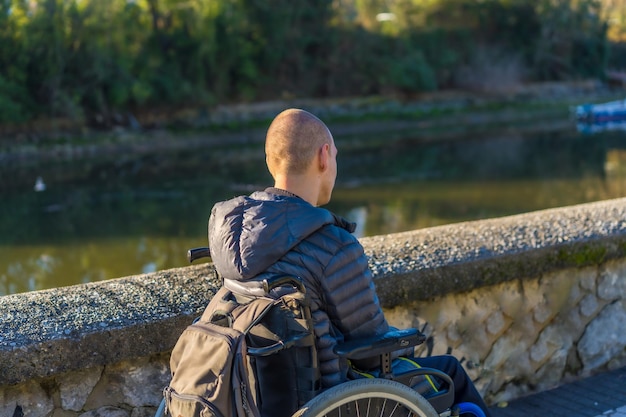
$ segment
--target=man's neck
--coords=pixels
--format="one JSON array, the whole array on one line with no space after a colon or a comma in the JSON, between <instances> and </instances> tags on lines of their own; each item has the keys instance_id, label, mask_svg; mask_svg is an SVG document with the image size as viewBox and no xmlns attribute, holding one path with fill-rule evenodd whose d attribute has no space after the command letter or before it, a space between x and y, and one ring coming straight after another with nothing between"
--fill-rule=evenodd
<instances>
[{"instance_id":1,"label":"man's neck","mask_svg":"<svg viewBox=\"0 0 626 417\"><path fill-rule=\"evenodd\" d=\"M271 193L286 196L293 197L297 198L302 199L301 197L295 194L283 189L276 187L269 187L265 189L265 191Z\"/></svg>"},{"instance_id":2,"label":"man's neck","mask_svg":"<svg viewBox=\"0 0 626 417\"><path fill-rule=\"evenodd\" d=\"M312 184L311 183L310 179L304 176L291 176L288 178L276 178L274 186L276 188L284 190L297 196L315 206L317 205L318 197L316 190L319 188Z\"/></svg>"}]
</instances>

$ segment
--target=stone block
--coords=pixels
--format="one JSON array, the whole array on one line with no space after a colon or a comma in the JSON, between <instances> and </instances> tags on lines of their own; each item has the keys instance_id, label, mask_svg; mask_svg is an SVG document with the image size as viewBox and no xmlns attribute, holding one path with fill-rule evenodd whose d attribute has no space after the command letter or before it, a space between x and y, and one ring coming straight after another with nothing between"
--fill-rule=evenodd
<instances>
[{"instance_id":1,"label":"stone block","mask_svg":"<svg viewBox=\"0 0 626 417\"><path fill-rule=\"evenodd\" d=\"M529 313L545 302L544 298L543 293L540 288L539 281L538 279L534 279L530 280L522 280L522 297L525 311Z\"/></svg>"},{"instance_id":2,"label":"stone block","mask_svg":"<svg viewBox=\"0 0 626 417\"><path fill-rule=\"evenodd\" d=\"M564 309L565 310L571 309L571 306L576 306L585 295L586 293L581 289L580 285L573 285L571 288L568 299L567 298L566 305L568 306L564 307Z\"/></svg>"},{"instance_id":3,"label":"stone block","mask_svg":"<svg viewBox=\"0 0 626 417\"><path fill-rule=\"evenodd\" d=\"M576 294L580 291L578 282L580 269L576 268L567 268L569 269L560 270L549 273L542 276L541 281L544 293L544 297L548 304L551 311L555 313L562 310L565 310L576 304Z\"/></svg>"},{"instance_id":4,"label":"stone block","mask_svg":"<svg viewBox=\"0 0 626 417\"><path fill-rule=\"evenodd\" d=\"M568 353L566 349L555 349L549 357L537 371L532 379L531 383L534 387L534 390L543 391L552 388L557 385L562 381L565 368L567 361Z\"/></svg>"},{"instance_id":5,"label":"stone block","mask_svg":"<svg viewBox=\"0 0 626 417\"><path fill-rule=\"evenodd\" d=\"M447 330L446 335L448 340L451 344L454 347L458 346L458 344L462 343L462 338L460 334L456 325L452 325L447 328Z\"/></svg>"},{"instance_id":6,"label":"stone block","mask_svg":"<svg viewBox=\"0 0 626 417\"><path fill-rule=\"evenodd\" d=\"M530 358L533 362L537 363L541 363L547 358L550 353L545 343L538 343L530 348Z\"/></svg>"},{"instance_id":7,"label":"stone block","mask_svg":"<svg viewBox=\"0 0 626 417\"><path fill-rule=\"evenodd\" d=\"M563 328L568 333L572 340L576 341L580 339L584 331L586 326L591 319L591 317L584 317L581 315L580 308L576 308L571 310L562 312L559 315L557 319L561 324Z\"/></svg>"},{"instance_id":8,"label":"stone block","mask_svg":"<svg viewBox=\"0 0 626 417\"><path fill-rule=\"evenodd\" d=\"M17 400L11 397L4 391L0 391L0 415L5 416L12 416L19 413L18 406L21 411L21 404L19 407L17 401Z\"/></svg>"},{"instance_id":9,"label":"stone block","mask_svg":"<svg viewBox=\"0 0 626 417\"><path fill-rule=\"evenodd\" d=\"M540 334L537 340L530 349L530 358L536 363L535 367L538 369L542 367L547 363L553 362L558 352L563 351L562 365L564 366L567 355L567 352L574 342L572 336L571 331L560 322L555 321L553 324L545 328ZM562 364L559 358L559 366Z\"/></svg>"},{"instance_id":10,"label":"stone block","mask_svg":"<svg viewBox=\"0 0 626 417\"><path fill-rule=\"evenodd\" d=\"M547 301L543 303L536 306L533 310L532 315L534 319L539 325L543 325L549 322L556 313L556 312L552 310L550 305Z\"/></svg>"},{"instance_id":11,"label":"stone block","mask_svg":"<svg viewBox=\"0 0 626 417\"><path fill-rule=\"evenodd\" d=\"M528 346L524 340L520 339L519 335L507 333L501 337L494 343L492 348L488 355L483 362L485 367L486 368L495 372L499 372L508 363L513 363L525 354L527 353Z\"/></svg>"},{"instance_id":12,"label":"stone block","mask_svg":"<svg viewBox=\"0 0 626 417\"><path fill-rule=\"evenodd\" d=\"M525 303L522 291L522 284L517 280L501 284L497 290L495 287L492 293L496 298L498 307L502 312L504 314L510 317L518 317L523 315L528 311L524 311L524 307Z\"/></svg>"},{"instance_id":13,"label":"stone block","mask_svg":"<svg viewBox=\"0 0 626 417\"><path fill-rule=\"evenodd\" d=\"M486 328L487 332L491 335L496 336L500 334L505 330L509 320L506 320L503 314L499 311L494 311L489 317L486 322Z\"/></svg>"},{"instance_id":14,"label":"stone block","mask_svg":"<svg viewBox=\"0 0 626 417\"><path fill-rule=\"evenodd\" d=\"M577 378L581 371L583 367L577 352L576 345L569 348L567 357L566 362L566 368L563 377L571 379L573 378Z\"/></svg>"},{"instance_id":15,"label":"stone block","mask_svg":"<svg viewBox=\"0 0 626 417\"><path fill-rule=\"evenodd\" d=\"M482 325L474 328L470 333L464 332L462 335L463 342L459 345L459 349L467 352L471 352L471 356L484 359L492 349L493 341L489 336L484 325Z\"/></svg>"},{"instance_id":16,"label":"stone block","mask_svg":"<svg viewBox=\"0 0 626 417\"><path fill-rule=\"evenodd\" d=\"M24 416L33 417L48 417L54 410L54 401L37 381L30 381L16 386L2 387L5 389L0 389L0 416L13 416L18 406Z\"/></svg>"},{"instance_id":17,"label":"stone block","mask_svg":"<svg viewBox=\"0 0 626 417\"><path fill-rule=\"evenodd\" d=\"M158 355L154 357L138 358L131 361L125 361L106 367L102 377L88 398L85 407L87 409L97 409L109 405L116 407L125 406L135 407L152 406L157 407L162 397L162 391L169 381L170 375L167 359L167 355Z\"/></svg>"},{"instance_id":18,"label":"stone block","mask_svg":"<svg viewBox=\"0 0 626 417\"><path fill-rule=\"evenodd\" d=\"M80 411L83 409L88 397L99 380L102 374L103 367L94 367L83 370L71 372L60 375L56 378L59 388L62 408L65 410Z\"/></svg>"},{"instance_id":19,"label":"stone block","mask_svg":"<svg viewBox=\"0 0 626 417\"><path fill-rule=\"evenodd\" d=\"M584 370L590 372L603 366L614 357L622 354L626 348L626 333L624 330L624 324L626 321L626 300L619 302L615 302L606 306L587 327L581 339L578 344L578 349L579 355L584 366Z\"/></svg>"},{"instance_id":20,"label":"stone block","mask_svg":"<svg viewBox=\"0 0 626 417\"><path fill-rule=\"evenodd\" d=\"M626 263L622 260L609 261L601 270L598 285L598 297L605 300L610 301L620 299L626 299Z\"/></svg>"},{"instance_id":21,"label":"stone block","mask_svg":"<svg viewBox=\"0 0 626 417\"><path fill-rule=\"evenodd\" d=\"M432 350L431 355L440 355L447 354L451 346L445 336L445 331L442 335L438 332L433 335L433 339Z\"/></svg>"},{"instance_id":22,"label":"stone block","mask_svg":"<svg viewBox=\"0 0 626 417\"><path fill-rule=\"evenodd\" d=\"M497 300L493 296L494 292L499 294L499 291L494 291L474 290L464 296L460 294L455 297L457 299L457 303L461 304L465 301L466 308L471 314L474 320L480 322L484 322L495 311L500 311L501 307Z\"/></svg>"},{"instance_id":23,"label":"stone block","mask_svg":"<svg viewBox=\"0 0 626 417\"><path fill-rule=\"evenodd\" d=\"M597 279L599 271L598 272L598 267L590 267L583 270L580 274L579 284L582 290L589 292L595 293L596 289Z\"/></svg>"},{"instance_id":24,"label":"stone block","mask_svg":"<svg viewBox=\"0 0 626 417\"><path fill-rule=\"evenodd\" d=\"M534 319L531 314L528 314L516 317L515 317L510 327L507 331L507 333L515 333L519 335L526 335L526 337L534 337L530 335L534 335L535 339L536 336L543 327L537 323Z\"/></svg>"},{"instance_id":25,"label":"stone block","mask_svg":"<svg viewBox=\"0 0 626 417\"><path fill-rule=\"evenodd\" d=\"M597 299L595 295L591 294L587 294L580 302L579 309L580 313L583 318L590 318L596 314L600 310L600 306Z\"/></svg>"},{"instance_id":26,"label":"stone block","mask_svg":"<svg viewBox=\"0 0 626 417\"><path fill-rule=\"evenodd\" d=\"M458 298L451 295L439 297L431 302L425 303L421 303L419 307L419 315L425 319L428 323L436 329L442 329L447 327L452 323L458 322L462 317L462 313L461 313L466 302L464 297Z\"/></svg>"}]
</instances>

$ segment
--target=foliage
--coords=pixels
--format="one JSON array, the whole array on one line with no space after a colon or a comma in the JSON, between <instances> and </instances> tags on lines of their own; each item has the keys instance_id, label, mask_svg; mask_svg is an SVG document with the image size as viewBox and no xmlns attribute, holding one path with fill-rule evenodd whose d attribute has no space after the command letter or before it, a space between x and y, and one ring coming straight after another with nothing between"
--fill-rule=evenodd
<instances>
[{"instance_id":1,"label":"foliage","mask_svg":"<svg viewBox=\"0 0 626 417\"><path fill-rule=\"evenodd\" d=\"M209 107L219 103L299 97L323 97L394 92L409 94L430 90L463 86L459 79L492 79L494 72L509 71L509 82L518 82L523 76L533 80L555 80L602 76L611 56L607 41L608 22L599 0L317 0L211 0L0 0L0 123L23 122L37 118L63 118L90 124L111 124L128 112L138 114L155 109L170 111L186 107ZM490 66L482 57L494 55L495 50L499 61Z\"/></svg>"},{"instance_id":2,"label":"foliage","mask_svg":"<svg viewBox=\"0 0 626 417\"><path fill-rule=\"evenodd\" d=\"M538 2L538 11L542 18L540 35L537 41L533 65L536 70L537 77L544 80L572 78L576 76L589 77L603 77L608 55L606 34L608 29L607 22L601 19L602 3L598 0L542 0Z\"/></svg>"}]
</instances>

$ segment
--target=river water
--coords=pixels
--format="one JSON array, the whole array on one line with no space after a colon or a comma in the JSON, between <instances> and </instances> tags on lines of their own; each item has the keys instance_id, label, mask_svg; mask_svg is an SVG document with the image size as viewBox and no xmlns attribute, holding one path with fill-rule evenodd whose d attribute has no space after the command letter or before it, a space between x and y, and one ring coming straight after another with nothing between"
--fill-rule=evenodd
<instances>
[{"instance_id":1,"label":"river water","mask_svg":"<svg viewBox=\"0 0 626 417\"><path fill-rule=\"evenodd\" d=\"M181 151L151 152L80 161L51 163L26 169L14 168L15 175L29 180L19 186L3 188L0 204L0 295L10 294L109 279L186 265L187 248L206 245L206 222L214 202L271 185L271 179L265 168L262 141L216 147L201 146ZM559 129L534 129L530 132L504 127L479 133L464 133L446 137L418 137L410 131L372 137L336 136L339 169L336 188L328 208L358 223L357 236L384 234L464 221L509 215L543 209L626 196L626 131L621 130L584 133L564 122ZM40 191L35 190L36 178L41 176ZM4 183L12 181L5 173Z\"/></svg>"}]
</instances>

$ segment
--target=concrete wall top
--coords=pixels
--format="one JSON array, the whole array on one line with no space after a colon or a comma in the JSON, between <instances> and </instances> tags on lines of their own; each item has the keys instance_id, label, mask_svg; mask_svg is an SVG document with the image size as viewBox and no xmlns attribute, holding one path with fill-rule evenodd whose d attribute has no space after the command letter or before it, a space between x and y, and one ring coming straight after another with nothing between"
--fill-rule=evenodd
<instances>
[{"instance_id":1,"label":"concrete wall top","mask_svg":"<svg viewBox=\"0 0 626 417\"><path fill-rule=\"evenodd\" d=\"M407 232L373 237L361 240L370 260L370 266L376 279L377 290L384 306L389 307L409 301L424 300L450 293L457 293L518 278L531 278L554 269L598 264L606 260L626 256L626 197L594 203L545 210L505 217L453 224Z\"/></svg>"},{"instance_id":2,"label":"concrete wall top","mask_svg":"<svg viewBox=\"0 0 626 417\"><path fill-rule=\"evenodd\" d=\"M124 359L168 351L172 348L181 332L203 308L219 287L220 283L213 268L204 264L105 281L0 297L0 385L17 383L36 377L53 375L71 370L118 362Z\"/></svg>"},{"instance_id":3,"label":"concrete wall top","mask_svg":"<svg viewBox=\"0 0 626 417\"><path fill-rule=\"evenodd\" d=\"M182 268L94 283L0 297L0 385L14 384L34 378L53 375L71 370L118 362L122 360L170 350L184 327L200 312L219 287L220 282L211 264L202 264ZM509 280L535 276L552 269L601 263L610 258L624 257L626 253L626 198L486 220L462 223L408 232L361 239L369 258L383 306L394 306L408 301L423 300L448 293L464 291Z\"/></svg>"}]
</instances>

